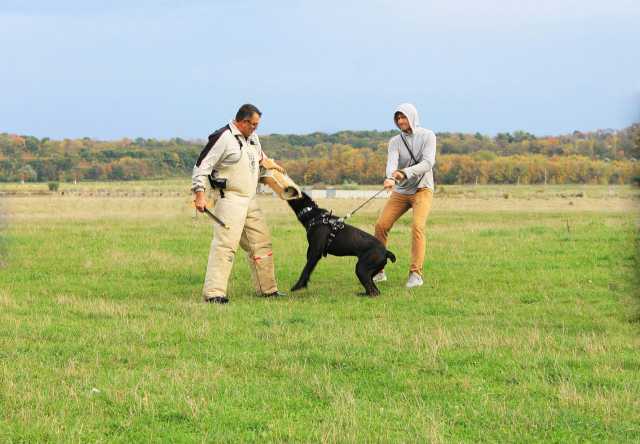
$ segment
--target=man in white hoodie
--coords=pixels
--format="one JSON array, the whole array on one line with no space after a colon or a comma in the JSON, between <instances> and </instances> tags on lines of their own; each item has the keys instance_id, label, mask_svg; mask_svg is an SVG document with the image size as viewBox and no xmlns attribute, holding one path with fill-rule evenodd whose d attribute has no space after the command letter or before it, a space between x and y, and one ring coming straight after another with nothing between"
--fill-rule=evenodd
<instances>
[{"instance_id":1,"label":"man in white hoodie","mask_svg":"<svg viewBox=\"0 0 640 444\"><path fill-rule=\"evenodd\" d=\"M412 241L410 270L406 286L411 288L423 285L422 277L425 252L425 225L432 203L434 188L433 168L435 164L436 146L436 134L431 130L420 127L418 112L414 105L405 103L398 106L394 114L394 122L400 130L400 134L390 139L388 149L388 157L384 187L393 190L375 225L375 235L386 247L389 232L396 221L411 208L413 212L412 217ZM373 277L375 283L387 280L384 270Z\"/></svg>"}]
</instances>

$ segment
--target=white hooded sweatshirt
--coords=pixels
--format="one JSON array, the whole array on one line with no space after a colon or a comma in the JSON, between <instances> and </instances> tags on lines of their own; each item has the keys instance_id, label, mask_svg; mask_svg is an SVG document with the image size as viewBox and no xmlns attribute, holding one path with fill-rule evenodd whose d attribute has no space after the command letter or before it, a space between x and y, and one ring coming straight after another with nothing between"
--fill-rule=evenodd
<instances>
[{"instance_id":1,"label":"white hooded sweatshirt","mask_svg":"<svg viewBox=\"0 0 640 444\"><path fill-rule=\"evenodd\" d=\"M418 188L428 188L434 190L433 168L435 164L436 148L436 134L431 130L420 127L419 115L414 105L405 102L397 107L396 112L400 112L408 118L412 130L411 134L402 132L398 135L391 138L388 147L388 157L386 169L386 177L391 178L394 170L400 170L407 176L407 180L395 186L395 191L402 194L415 194ZM417 163L411 158L410 149Z\"/></svg>"}]
</instances>

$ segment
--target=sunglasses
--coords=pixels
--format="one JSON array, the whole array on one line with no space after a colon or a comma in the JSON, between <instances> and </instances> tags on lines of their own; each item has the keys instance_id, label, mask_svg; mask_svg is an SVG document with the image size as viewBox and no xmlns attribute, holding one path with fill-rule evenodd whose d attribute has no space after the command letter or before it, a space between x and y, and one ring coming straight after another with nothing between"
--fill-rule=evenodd
<instances>
[{"instance_id":1,"label":"sunglasses","mask_svg":"<svg viewBox=\"0 0 640 444\"><path fill-rule=\"evenodd\" d=\"M251 126L252 128L256 128L259 124L259 122L252 122L252 121L248 119L244 119L243 122L245 122Z\"/></svg>"}]
</instances>

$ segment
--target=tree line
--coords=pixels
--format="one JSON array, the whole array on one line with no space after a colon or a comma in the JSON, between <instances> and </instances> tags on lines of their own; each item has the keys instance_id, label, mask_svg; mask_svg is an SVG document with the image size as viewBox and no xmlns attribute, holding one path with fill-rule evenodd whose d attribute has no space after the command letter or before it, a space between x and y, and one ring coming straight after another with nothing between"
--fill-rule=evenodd
<instances>
[{"instance_id":1,"label":"tree line","mask_svg":"<svg viewBox=\"0 0 640 444\"><path fill-rule=\"evenodd\" d=\"M640 123L621 130L602 130L541 137L522 131L492 135L438 132L438 154L435 174L439 183L450 184L486 183L559 184L568 183L621 184L630 183L640 175ZM198 155L204 144L203 140L137 138L103 141L88 138L56 140L0 132L0 181L67 181L90 180L131 180L188 176ZM261 136L263 148L270 156L280 161L294 180L301 184L325 183L330 184L354 183L379 184L384 174L388 140L398 131L343 131L331 134L282 135L276 134Z\"/></svg>"}]
</instances>

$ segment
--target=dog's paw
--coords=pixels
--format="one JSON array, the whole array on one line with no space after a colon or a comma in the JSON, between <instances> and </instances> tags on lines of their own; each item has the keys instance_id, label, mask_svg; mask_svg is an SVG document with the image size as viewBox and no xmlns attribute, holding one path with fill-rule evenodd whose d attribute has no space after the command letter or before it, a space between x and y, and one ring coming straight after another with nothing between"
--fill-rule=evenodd
<instances>
[{"instance_id":1,"label":"dog's paw","mask_svg":"<svg viewBox=\"0 0 640 444\"><path fill-rule=\"evenodd\" d=\"M308 286L302 284L298 284L300 283L296 284L289 290L292 292L298 291L299 290L304 289Z\"/></svg>"}]
</instances>

